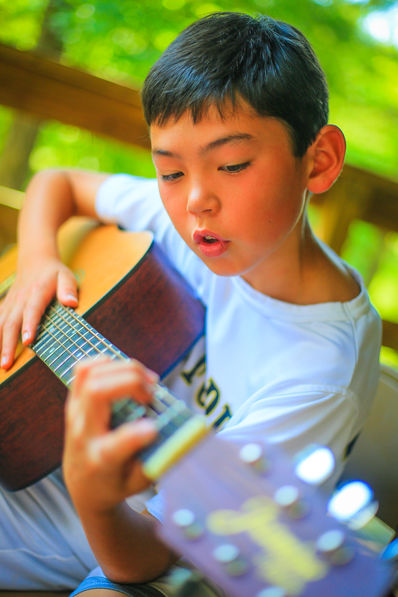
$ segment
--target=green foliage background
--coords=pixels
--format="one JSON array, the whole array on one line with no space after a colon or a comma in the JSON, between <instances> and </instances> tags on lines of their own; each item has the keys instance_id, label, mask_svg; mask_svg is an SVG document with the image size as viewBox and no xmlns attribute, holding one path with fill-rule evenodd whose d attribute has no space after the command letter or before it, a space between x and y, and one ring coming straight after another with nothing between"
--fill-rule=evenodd
<instances>
[{"instance_id":1,"label":"green foliage background","mask_svg":"<svg viewBox=\"0 0 398 597\"><path fill-rule=\"evenodd\" d=\"M368 14L377 8L387 8L394 3L390 1L305 0L216 0L210 3L193 0L95 0L88 2L73 0L52 0L52 4L57 8L50 23L64 43L62 62L82 68L105 78L140 86L150 66L179 31L198 17L216 10L244 11L251 13L262 12L291 23L303 31L312 43L326 72L330 87L330 118L344 130L348 141L348 162L398 179L398 135L391 133L398 130L398 51L396 47L381 45L364 32L361 23ZM83 164L90 158L89 163L103 169L120 170L121 166L135 169L130 150L94 140L84 132L66 130L61 125L49 124L43 128L40 140L32 157L32 170L53 163ZM40 35L41 24L48 0L0 0L0 40L21 49L33 49ZM0 132L5 131L7 116L2 109ZM142 168L145 161L140 155L138 165Z\"/></svg>"},{"instance_id":2,"label":"green foliage background","mask_svg":"<svg viewBox=\"0 0 398 597\"><path fill-rule=\"evenodd\" d=\"M378 43L364 31L363 22L372 11L389 9L398 3L390 0L229 0L204 1L190 0L94 0L83 2L76 0L50 0L55 9L50 24L63 43L62 63L85 69L101 77L140 87L150 66L181 29L204 14L220 10L244 11L252 14L260 12L291 23L303 31L311 42L327 75L330 88L330 121L342 127L347 139L347 162L398 180L398 50L395 46ZM97 137L86 131L54 122L44 123L30 159L30 174L45 167L62 165L114 172L127 172L152 176L154 172L149 155L144 151ZM398 322L398 238L392 234L385 236L368 224L359 222L352 228L344 250L344 257L360 270L368 281L372 298L383 317ZM24 50L36 47L48 0L0 0L0 41ZM11 111L0 106L0 151L13 115ZM398 366L398 357L386 349L384 359ZM374 264L376 258L378 262L377 273L370 277L369 263Z\"/></svg>"}]
</instances>

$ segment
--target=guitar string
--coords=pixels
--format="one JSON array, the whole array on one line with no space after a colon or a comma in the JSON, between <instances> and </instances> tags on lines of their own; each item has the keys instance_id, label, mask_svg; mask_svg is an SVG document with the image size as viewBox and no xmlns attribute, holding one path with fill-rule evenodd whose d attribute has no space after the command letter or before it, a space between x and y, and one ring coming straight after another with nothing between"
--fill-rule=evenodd
<instances>
[{"instance_id":1,"label":"guitar string","mask_svg":"<svg viewBox=\"0 0 398 597\"><path fill-rule=\"evenodd\" d=\"M164 403L158 397L156 400L158 409L154 408L154 405L146 405L146 410L152 411L157 416L156 420L160 429L164 429L167 424L172 423L169 419L176 414L179 414L172 403ZM74 357L74 353L53 333L48 325L44 324L43 327L48 335L57 343L63 347L65 351L69 353L76 361L80 360ZM53 318L50 324L57 328L69 341L70 338L55 322ZM117 416L126 404L123 400L119 403L119 407L116 406L116 410L114 414ZM142 411L142 405L134 405L137 411L137 419ZM81 347L72 340L73 343L78 347L80 351L86 354L86 356L91 356ZM160 418L163 414L167 412L167 408L171 409L171 411L169 409L169 417L161 419ZM113 351L118 357L124 360L129 360L125 357L124 357L115 351ZM103 352L98 350L92 343L89 344L96 350L97 354L104 354ZM66 319L61 317L66 324L71 323ZM102 344L107 348L109 347L103 340ZM175 429L179 428L175 419ZM79 331L74 327L75 332L79 335ZM87 341L85 337L80 334L83 339ZM60 312L55 312L58 317ZM77 322L80 323L79 319L76 318ZM116 355L111 358L115 359ZM99 340L101 339L97 336L96 336Z\"/></svg>"},{"instance_id":2,"label":"guitar string","mask_svg":"<svg viewBox=\"0 0 398 597\"><path fill-rule=\"evenodd\" d=\"M60 333L64 335L69 342L75 345L75 347L87 357L91 355L83 347L76 342L62 330L53 317L51 320L50 326L55 327ZM62 342L59 337L58 337L51 331L51 327L44 325L43 326L43 330L65 350L72 357L74 357L74 352L71 351L69 347ZM81 336L87 344L91 345L91 348L96 349L95 345L82 335ZM65 371L64 370L64 374L68 373L72 366ZM38 338L39 343L43 338ZM63 319L65 323L68 323L67 320ZM81 359L75 358L76 362ZM97 353L104 353L101 351L97 351ZM60 313L55 312L57 316ZM57 357L53 362L57 361ZM52 365L51 361L49 364Z\"/></svg>"},{"instance_id":3,"label":"guitar string","mask_svg":"<svg viewBox=\"0 0 398 597\"><path fill-rule=\"evenodd\" d=\"M83 327L86 331L97 339L99 344L101 344L113 354L115 359L118 358L125 361L130 359L117 349L91 326L85 322L85 320L77 314L72 309L63 307L61 304L57 303L56 306L52 306L52 311L63 321L73 329L75 333L92 346L93 349L97 351L97 353L101 353L96 345L89 341L85 335L80 332L79 327ZM168 406L172 406L174 401L171 395L165 394L166 404ZM67 333L59 327L60 332L68 339L69 337ZM75 343L79 348L81 347Z\"/></svg>"},{"instance_id":4,"label":"guitar string","mask_svg":"<svg viewBox=\"0 0 398 597\"><path fill-rule=\"evenodd\" d=\"M132 405L131 401L127 399L121 400L113 405L113 410L112 415L115 426L127 420L131 421L136 420L145 414L155 421L158 431L158 438L152 445L151 452L161 446L163 442L173 435L192 415L192 414L181 401L176 400L172 395L165 391L159 386L161 394L157 391L152 404L144 406L137 403L131 409ZM52 323L69 341L70 339L67 333L54 322L54 314L65 324L73 329L76 334L81 336L84 341L88 341L84 334L83 336L75 326L81 324L81 318L75 314L72 310L66 309L59 305L57 309L52 308ZM78 360L65 344L61 342L60 338L53 334L50 327L45 323L43 327L49 335L71 355L75 360ZM124 360L129 360L126 356L117 351L113 350L114 354L111 358L115 359L117 357ZM111 347L96 332L95 337L107 348ZM96 346L91 343L92 346L97 353L103 352L98 350ZM90 327L83 325L87 332L91 333ZM127 406L127 412L124 416L122 412ZM83 348L77 345L81 352L85 352ZM73 326L68 319L67 315L75 325ZM64 363L70 356L63 360Z\"/></svg>"},{"instance_id":5,"label":"guitar string","mask_svg":"<svg viewBox=\"0 0 398 597\"><path fill-rule=\"evenodd\" d=\"M57 317L73 330L75 334L81 338L85 342L91 346L91 348L99 354L105 354L105 351L98 349L98 345L102 345L109 353L113 353L111 358L128 361L129 359L118 350L92 327L85 322L84 319L77 315L74 311L64 307L58 303L50 308L50 312ZM93 356L86 352L78 343L74 342L70 335L56 324L53 318L54 325L68 340L72 342L83 352L88 356ZM97 345L90 341L85 334L82 334L79 328L83 328L97 340ZM173 407L173 400L159 400L163 407ZM44 326L46 330L50 333L49 327ZM166 408L162 408L158 410L161 412ZM166 395L161 397L165 398ZM153 409L157 412L156 408Z\"/></svg>"},{"instance_id":6,"label":"guitar string","mask_svg":"<svg viewBox=\"0 0 398 597\"><path fill-rule=\"evenodd\" d=\"M48 318L42 326L36 344L42 340L45 332L55 340L72 357L77 361L81 360L75 358L73 353L51 330L51 324L69 341L73 343L79 350L89 356L91 355L83 349L84 348L74 341L54 320L54 315L63 321L67 326L71 326L75 333L91 346L98 354L105 354L98 347L87 339L73 323L79 325L97 339L100 344L113 353L112 359L118 358L127 361L128 357L115 350L111 343L108 344L92 327L87 325L74 311L57 304L50 307ZM160 413L154 407L155 405L148 405L149 409L153 411L156 415L161 416L169 410L169 415L163 423L163 425L172 424L171 417L176 415L176 419L181 419L181 414L175 407L178 403L168 392L162 392L161 396L156 398L156 404L159 408ZM170 409L175 411L170 413ZM178 428L177 424L174 428Z\"/></svg>"},{"instance_id":7,"label":"guitar string","mask_svg":"<svg viewBox=\"0 0 398 597\"><path fill-rule=\"evenodd\" d=\"M164 427L168 424L173 424L172 417L174 417L174 425L176 429L177 427L186 420L188 412L190 417L192 415L187 409L184 417L180 408L176 408L180 403L170 394L162 390L160 397L159 392L151 406L151 411L163 418L158 420L160 427ZM116 357L126 360L129 359L113 348L114 347L100 335L96 331L95 329L85 323L83 319L73 311L58 304L51 309L55 315L62 320L66 325L71 327L77 335L80 335L88 343L86 336L82 334L76 325L84 328L109 350L113 352ZM58 326L56 326L62 334L63 334L69 339L68 335ZM96 352L100 352L95 344L89 342Z\"/></svg>"},{"instance_id":8,"label":"guitar string","mask_svg":"<svg viewBox=\"0 0 398 597\"><path fill-rule=\"evenodd\" d=\"M96 350L97 347L84 336L77 327L74 327L65 315L65 313L69 315L69 319L72 319L82 327L94 337L116 357L123 358L121 354L113 348L112 344L107 344L95 331L95 329L90 327L84 323L84 319L79 318L73 311L66 310L65 308L63 313L61 307L58 303L56 306L52 305L49 311L49 315L54 315L54 314L67 324L71 325L77 335L81 337L86 342L92 346ZM65 335L67 339L71 341L79 348L81 347L75 342L61 329L55 323L54 319L51 320L58 329ZM48 327L46 327L46 321L43 327L43 331L48 331ZM40 341L40 336L37 340Z\"/></svg>"}]
</instances>

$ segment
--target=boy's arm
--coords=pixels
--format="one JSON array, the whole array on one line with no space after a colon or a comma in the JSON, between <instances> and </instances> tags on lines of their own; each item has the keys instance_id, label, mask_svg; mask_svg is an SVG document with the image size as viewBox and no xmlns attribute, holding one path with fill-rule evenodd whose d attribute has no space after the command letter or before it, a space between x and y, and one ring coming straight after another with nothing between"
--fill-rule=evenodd
<instances>
[{"instance_id":1,"label":"boy's arm","mask_svg":"<svg viewBox=\"0 0 398 597\"><path fill-rule=\"evenodd\" d=\"M97 560L108 577L119 582L145 582L158 576L168 568L175 559L173 552L160 541L156 534L156 520L149 515L136 513L124 502L127 497L146 488L149 484L141 469L140 463L134 456L138 451L153 440L156 434L154 424L148 420L126 423L113 430L109 429L111 404L120 397L131 396L138 402L147 403L152 399L153 383L157 381L157 376L136 361L118 361L102 358L82 363L75 370L76 376L66 404L66 430L63 468L65 481Z\"/></svg>"},{"instance_id":2,"label":"boy's arm","mask_svg":"<svg viewBox=\"0 0 398 597\"><path fill-rule=\"evenodd\" d=\"M150 514L134 512L124 501L110 511L99 514L90 512L89 507L85 513L79 510L84 529L97 560L100 564L104 573L111 581L122 583L141 583L153 580L166 572L178 558L172 550L161 541L156 532L156 527L159 523Z\"/></svg>"},{"instance_id":3,"label":"boy's arm","mask_svg":"<svg viewBox=\"0 0 398 597\"><path fill-rule=\"evenodd\" d=\"M57 247L57 232L61 224L73 215L83 215L95 217L95 198L99 187L109 175L75 170L47 170L39 173L33 177L27 189L23 208L20 215L18 226L18 262L16 279L0 309L0 333L1 367L8 369L13 363L18 338L21 330L24 344L32 342L40 319L47 305L55 295L63 304L74 307L77 305L77 297L76 280L68 268L62 264Z\"/></svg>"}]
</instances>

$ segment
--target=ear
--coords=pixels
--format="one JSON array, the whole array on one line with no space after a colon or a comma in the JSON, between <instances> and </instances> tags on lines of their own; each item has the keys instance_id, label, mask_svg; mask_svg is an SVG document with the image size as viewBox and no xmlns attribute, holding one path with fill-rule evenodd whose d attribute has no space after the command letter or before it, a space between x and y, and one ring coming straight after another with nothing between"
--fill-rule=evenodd
<instances>
[{"instance_id":1,"label":"ear","mask_svg":"<svg viewBox=\"0 0 398 597\"><path fill-rule=\"evenodd\" d=\"M345 137L340 129L334 125L326 125L319 132L316 139L308 150L310 159L310 173L308 177L307 186L308 190L313 193L322 193L328 190L333 184L338 177L342 169L344 162L346 147Z\"/></svg>"}]
</instances>

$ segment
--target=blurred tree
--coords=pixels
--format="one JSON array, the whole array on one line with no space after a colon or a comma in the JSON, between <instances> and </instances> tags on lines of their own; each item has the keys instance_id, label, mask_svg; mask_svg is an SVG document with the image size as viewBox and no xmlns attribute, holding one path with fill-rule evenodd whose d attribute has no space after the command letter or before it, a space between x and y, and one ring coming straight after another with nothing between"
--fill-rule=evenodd
<instances>
[{"instance_id":1,"label":"blurred tree","mask_svg":"<svg viewBox=\"0 0 398 597\"><path fill-rule=\"evenodd\" d=\"M331 94L331 120L342 127L348 139L348 161L352 163L392 177L398 177L398 137L391 134L398 126L398 48L377 43L362 27L363 20L375 10L385 10L395 4L392 0L301 0L298 4L287 0L215 0L208 2L193 0L123 0L114 3L109 0L63 0L56 3L57 7L51 18L52 32L63 45L62 60L70 65L80 67L106 78L140 86L150 66L179 31L198 17L216 10L246 11L250 13L263 12L296 25L305 33L312 43L327 74ZM44 157L61 156L65 134L68 138L67 151L74 146L74 155L77 163L89 153L94 163L101 167L119 169L117 163L121 154L134 161L136 154L135 150L113 146L106 157L101 140L98 149L90 136L65 133L65 128L51 126L51 130L42 129L31 160L33 170L46 164ZM1 41L22 49L31 49L37 45L40 35L40 25L46 5L46 0L0 0ZM119 155L112 161L113 150ZM45 138L46 149L40 152Z\"/></svg>"},{"instance_id":2,"label":"blurred tree","mask_svg":"<svg viewBox=\"0 0 398 597\"><path fill-rule=\"evenodd\" d=\"M11 122L0 160L0 184L21 190L27 176L29 168L29 157L35 143L40 127L40 120L24 113L16 112ZM56 59L61 55L63 43L58 33L52 26L52 17L64 6L64 0L50 0L45 9L41 27L40 36L36 46L36 50L49 57Z\"/></svg>"},{"instance_id":3,"label":"blurred tree","mask_svg":"<svg viewBox=\"0 0 398 597\"><path fill-rule=\"evenodd\" d=\"M23 50L31 50L38 46L44 30L48 29L58 45L58 56L62 46L61 62L84 69L104 78L140 87L150 67L173 38L187 25L203 15L220 10L242 11L252 14L260 12L295 25L309 38L327 75L330 89L330 121L339 125L347 135L347 162L383 175L398 179L398 116L398 47L392 43L380 43L369 34L366 25L376 11L386 15L398 5L398 0L275 0L127 0L11 0L0 0L0 41ZM41 123L29 160L31 171L60 165L112 172L130 172L147 176L155 174L148 152L97 137L86 131L54 122ZM342 255L361 271L370 284L369 290L376 306L387 319L398 322L397 292L398 268L398 235L388 235L363 222L357 222L351 229ZM4 144L11 119L9 110L0 106L0 152L8 154L15 142ZM33 125L30 139L26 142L24 162L37 132ZM26 182L25 168L20 174L20 179L8 184L20 186L22 178ZM398 366L398 355L394 354L388 361ZM24 150L20 147L15 153L22 156Z\"/></svg>"}]
</instances>

